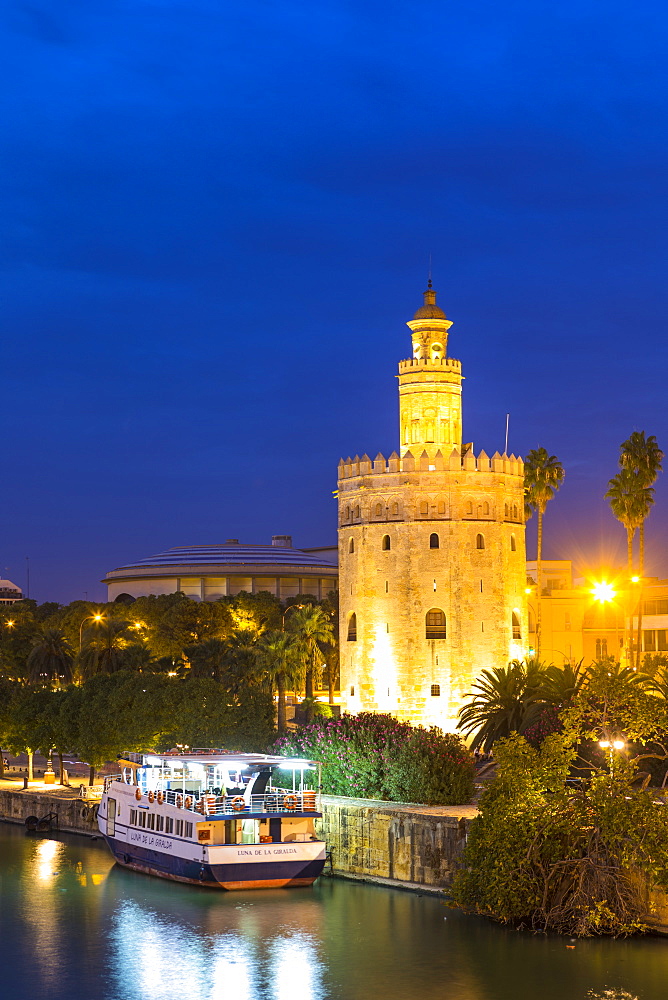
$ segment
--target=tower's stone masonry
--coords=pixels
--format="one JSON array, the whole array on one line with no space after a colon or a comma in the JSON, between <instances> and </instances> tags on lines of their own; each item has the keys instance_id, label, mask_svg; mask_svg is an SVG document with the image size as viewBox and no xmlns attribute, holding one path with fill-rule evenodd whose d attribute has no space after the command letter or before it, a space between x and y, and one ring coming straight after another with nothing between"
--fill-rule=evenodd
<instances>
[{"instance_id":1,"label":"tower's stone masonry","mask_svg":"<svg viewBox=\"0 0 668 1000\"><path fill-rule=\"evenodd\" d=\"M461 701L479 671L525 656L527 632L524 523L523 516L523 462L514 456L474 454L471 446L461 445L461 365L445 356L450 323L435 303L435 294L430 287L412 323L414 358L399 365L401 454L356 457L339 463L339 584L341 615L341 691L347 711L383 711L416 723L453 728Z\"/></svg>"}]
</instances>

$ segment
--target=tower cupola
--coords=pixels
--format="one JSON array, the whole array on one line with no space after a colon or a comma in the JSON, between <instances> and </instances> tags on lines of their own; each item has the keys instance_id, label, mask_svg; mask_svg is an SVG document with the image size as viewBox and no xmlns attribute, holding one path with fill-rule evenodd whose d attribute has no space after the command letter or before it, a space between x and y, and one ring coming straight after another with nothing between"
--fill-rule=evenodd
<instances>
[{"instance_id":1,"label":"tower cupola","mask_svg":"<svg viewBox=\"0 0 668 1000\"><path fill-rule=\"evenodd\" d=\"M448 331L453 324L436 302L436 294L430 278L424 296L424 304L416 311L412 320L407 323L412 335L412 358L399 363L399 377L401 456L410 450L415 454L426 452L431 459L440 451L443 456L449 456L454 448L461 449L462 433L461 396L461 363L447 356Z\"/></svg>"}]
</instances>

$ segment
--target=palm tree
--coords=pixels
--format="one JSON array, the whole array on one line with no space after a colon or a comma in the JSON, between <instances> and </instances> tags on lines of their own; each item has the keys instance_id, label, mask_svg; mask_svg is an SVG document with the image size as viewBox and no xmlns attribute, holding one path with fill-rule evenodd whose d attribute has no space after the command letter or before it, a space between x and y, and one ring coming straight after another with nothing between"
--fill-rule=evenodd
<instances>
[{"instance_id":1,"label":"palm tree","mask_svg":"<svg viewBox=\"0 0 668 1000\"><path fill-rule=\"evenodd\" d=\"M313 698L314 681L317 677L324 658L321 647L334 644L333 626L330 616L319 606L307 604L293 613L287 622L287 631L293 635L295 653L304 670L305 678L305 698Z\"/></svg>"},{"instance_id":2,"label":"palm tree","mask_svg":"<svg viewBox=\"0 0 668 1000\"><path fill-rule=\"evenodd\" d=\"M541 695L545 701L552 705L558 710L569 706L582 689L587 679L587 671L583 665L585 661L581 660L574 665L565 662L561 667L553 665L547 667L541 691Z\"/></svg>"},{"instance_id":3,"label":"palm tree","mask_svg":"<svg viewBox=\"0 0 668 1000\"><path fill-rule=\"evenodd\" d=\"M658 444L654 435L646 437L644 431L634 431L628 440L622 443L620 450L619 464L620 468L629 470L636 477L639 487L652 487L662 469L662 462L664 455ZM654 503L653 493L652 493L647 512L638 525L639 533L639 576L644 576L644 521Z\"/></svg>"},{"instance_id":4,"label":"palm tree","mask_svg":"<svg viewBox=\"0 0 668 1000\"><path fill-rule=\"evenodd\" d=\"M190 675L194 677L206 677L219 680L224 662L228 654L228 646L225 640L210 638L192 645L186 646L183 651L190 663Z\"/></svg>"},{"instance_id":5,"label":"palm tree","mask_svg":"<svg viewBox=\"0 0 668 1000\"><path fill-rule=\"evenodd\" d=\"M473 690L466 696L471 700L460 709L458 727L467 735L475 734L471 743L472 750L482 747L484 752L488 752L496 740L507 737L513 732L522 733L535 722L544 708L545 703L542 699L542 690L547 668L536 659L530 659L523 661L512 661L505 667L484 670L473 685Z\"/></svg>"},{"instance_id":6,"label":"palm tree","mask_svg":"<svg viewBox=\"0 0 668 1000\"><path fill-rule=\"evenodd\" d=\"M70 683L72 679L72 666L74 658L74 653L68 640L63 631L57 628L45 628L29 654L26 663L30 683L35 684L59 686Z\"/></svg>"},{"instance_id":7,"label":"palm tree","mask_svg":"<svg viewBox=\"0 0 668 1000\"><path fill-rule=\"evenodd\" d=\"M543 518L547 504L553 497L562 484L565 476L565 471L556 456L550 456L545 448L541 448L530 450L526 457L524 467L525 513L527 508L537 512L537 570L536 591L537 605L536 628L536 657L540 656L541 634L542 561Z\"/></svg>"},{"instance_id":8,"label":"palm tree","mask_svg":"<svg viewBox=\"0 0 668 1000\"><path fill-rule=\"evenodd\" d=\"M130 631L130 624L123 620L105 619L100 622L84 630L81 651L78 658L78 669L82 679L87 679L99 673L112 673L125 668L127 659L126 650L134 638Z\"/></svg>"},{"instance_id":9,"label":"palm tree","mask_svg":"<svg viewBox=\"0 0 668 1000\"><path fill-rule=\"evenodd\" d=\"M304 672L302 663L296 654L294 635L281 631L268 631L262 635L257 652L259 662L276 687L278 699L277 704L277 724L279 735L283 735L287 730L286 705L286 688L288 683L295 685L304 683Z\"/></svg>"},{"instance_id":10,"label":"palm tree","mask_svg":"<svg viewBox=\"0 0 668 1000\"><path fill-rule=\"evenodd\" d=\"M627 468L623 468L608 482L608 489L605 494L605 498L609 500L612 512L616 519L620 521L626 530L627 536L627 562L629 578L633 573L633 539L638 526L647 514L652 503L654 490L650 487L640 486L636 476Z\"/></svg>"},{"instance_id":11,"label":"palm tree","mask_svg":"<svg viewBox=\"0 0 668 1000\"><path fill-rule=\"evenodd\" d=\"M652 487L662 467L664 455L653 434L646 438L644 431L634 431L631 435L620 447L619 465L623 469L627 469L633 473L642 487ZM640 668L640 662L642 627L642 582L644 575L644 523L654 503L653 494L648 503L646 513L638 525L639 547L639 568L640 586L638 598L636 657L636 669Z\"/></svg>"}]
</instances>

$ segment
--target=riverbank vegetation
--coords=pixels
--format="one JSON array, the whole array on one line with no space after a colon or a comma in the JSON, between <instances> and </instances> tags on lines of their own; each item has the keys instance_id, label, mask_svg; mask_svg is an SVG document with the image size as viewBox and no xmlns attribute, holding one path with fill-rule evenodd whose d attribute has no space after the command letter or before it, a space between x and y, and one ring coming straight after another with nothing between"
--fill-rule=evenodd
<instances>
[{"instance_id":1,"label":"riverbank vegetation","mask_svg":"<svg viewBox=\"0 0 668 1000\"><path fill-rule=\"evenodd\" d=\"M337 719L317 718L309 725L280 739L274 747L277 753L322 761L322 791L332 794L431 804L458 804L470 801L473 791L474 758L457 735L444 733L436 727L428 729L400 722L387 714L362 713L356 716L346 715Z\"/></svg>"},{"instance_id":2,"label":"riverbank vegetation","mask_svg":"<svg viewBox=\"0 0 668 1000\"><path fill-rule=\"evenodd\" d=\"M66 607L24 600L0 610L0 745L13 752L75 752L91 764L91 771L121 751L175 746L223 746L234 751L264 751L286 727L286 691L303 693L306 718L317 710L313 689L325 682L332 697L337 680L337 610L334 597L321 602L306 594L283 606L271 593L241 594L214 602L196 602L181 594L141 598L133 602L98 605L78 601Z\"/></svg>"},{"instance_id":3,"label":"riverbank vegetation","mask_svg":"<svg viewBox=\"0 0 668 1000\"><path fill-rule=\"evenodd\" d=\"M534 661L510 664L505 670L490 671L477 682L461 715L461 725L481 748L491 749L497 764L496 778L480 798L480 814L472 823L461 867L453 887L454 900L462 907L517 927L576 935L635 933L641 929L649 887L668 889L668 810L661 786L668 764L668 711L666 675L668 664L654 659L646 675L608 660L587 668L546 666Z\"/></svg>"}]
</instances>

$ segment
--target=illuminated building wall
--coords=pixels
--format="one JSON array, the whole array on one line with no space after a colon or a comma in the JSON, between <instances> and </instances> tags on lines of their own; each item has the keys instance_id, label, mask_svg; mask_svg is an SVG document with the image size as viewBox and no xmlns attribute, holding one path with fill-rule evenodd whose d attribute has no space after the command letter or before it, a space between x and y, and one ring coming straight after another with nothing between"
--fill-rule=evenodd
<instances>
[{"instance_id":1,"label":"illuminated building wall","mask_svg":"<svg viewBox=\"0 0 668 1000\"><path fill-rule=\"evenodd\" d=\"M350 459L339 463L339 578L341 637L341 695L347 710L389 712L404 720L452 728L463 697L480 671L526 655L527 631L522 459L473 451L472 445L462 445L461 364L446 356L450 322L437 304L431 284L411 323L413 358L399 363L400 453Z\"/></svg>"}]
</instances>

